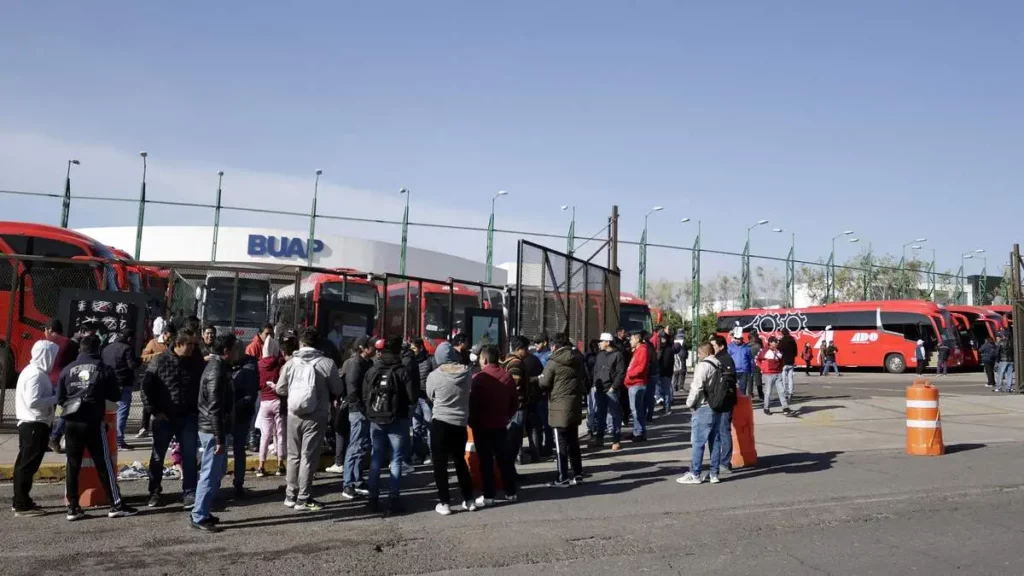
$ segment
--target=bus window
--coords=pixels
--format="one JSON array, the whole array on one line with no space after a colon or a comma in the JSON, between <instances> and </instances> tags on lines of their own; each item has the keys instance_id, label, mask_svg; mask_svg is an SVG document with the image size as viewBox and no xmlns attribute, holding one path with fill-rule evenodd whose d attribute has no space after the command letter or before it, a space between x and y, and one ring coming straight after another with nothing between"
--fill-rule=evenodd
<instances>
[{"instance_id":1,"label":"bus window","mask_svg":"<svg viewBox=\"0 0 1024 576\"><path fill-rule=\"evenodd\" d=\"M32 302L39 313L51 318L57 316L60 290L64 288L97 289L96 278L93 267L84 265L65 264L42 262L33 262L27 268L27 279L25 291L32 294Z\"/></svg>"},{"instance_id":2,"label":"bus window","mask_svg":"<svg viewBox=\"0 0 1024 576\"><path fill-rule=\"evenodd\" d=\"M474 295L458 294L454 295L454 326L451 330L447 329L449 314L449 295L445 293L425 293L423 298L425 302L424 319L424 336L431 338L446 338L449 332L464 331L465 309L479 307L479 298Z\"/></svg>"},{"instance_id":3,"label":"bus window","mask_svg":"<svg viewBox=\"0 0 1024 576\"><path fill-rule=\"evenodd\" d=\"M5 291L9 292L13 288L12 283L13 269L12 260L3 257L0 261L0 291Z\"/></svg>"}]
</instances>

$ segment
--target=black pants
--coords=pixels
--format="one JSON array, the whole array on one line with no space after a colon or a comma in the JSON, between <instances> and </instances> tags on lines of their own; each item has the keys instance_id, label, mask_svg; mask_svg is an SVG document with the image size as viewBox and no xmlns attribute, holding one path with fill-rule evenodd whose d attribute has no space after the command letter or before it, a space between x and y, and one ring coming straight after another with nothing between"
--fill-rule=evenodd
<instances>
[{"instance_id":1,"label":"black pants","mask_svg":"<svg viewBox=\"0 0 1024 576\"><path fill-rule=\"evenodd\" d=\"M106 435L107 425L105 421L77 421L67 420L65 434L65 448L67 464L66 477L66 497L69 507L77 508L79 504L79 478L84 452L88 450L103 490L112 506L117 507L122 503L117 485L115 464L111 460Z\"/></svg>"},{"instance_id":2,"label":"black pants","mask_svg":"<svg viewBox=\"0 0 1024 576\"><path fill-rule=\"evenodd\" d=\"M505 494L509 496L516 494L516 476L514 455L509 454L507 450L508 441L506 428L499 429L474 429L474 440L480 461L483 492L485 498L492 499L496 496L495 463L500 472Z\"/></svg>"},{"instance_id":3,"label":"black pants","mask_svg":"<svg viewBox=\"0 0 1024 576\"><path fill-rule=\"evenodd\" d=\"M537 404L535 403L526 408L524 416L524 423L528 442L528 446L531 462L536 462L540 460L541 456L541 449L543 446L543 426L538 414Z\"/></svg>"},{"instance_id":4,"label":"black pants","mask_svg":"<svg viewBox=\"0 0 1024 576\"><path fill-rule=\"evenodd\" d=\"M449 459L453 460L459 485L464 501L469 503L473 500L472 493L472 480L469 469L464 457L467 440L467 431L465 427L452 425L441 421L435 418L430 422L431 432L431 448L433 467L433 471L439 502L450 505L448 463Z\"/></svg>"},{"instance_id":5,"label":"black pants","mask_svg":"<svg viewBox=\"0 0 1024 576\"><path fill-rule=\"evenodd\" d=\"M40 422L26 422L18 425L19 449L15 464L13 478L13 507L17 510L29 509L33 504L30 494L34 475L38 470L43 459L49 439L50 428L48 424Z\"/></svg>"},{"instance_id":6,"label":"black pants","mask_svg":"<svg viewBox=\"0 0 1024 576\"><path fill-rule=\"evenodd\" d=\"M922 360L918 360L920 361L917 361L916 372L917 375L922 375L925 373L926 367L926 362Z\"/></svg>"},{"instance_id":7,"label":"black pants","mask_svg":"<svg viewBox=\"0 0 1024 576\"><path fill-rule=\"evenodd\" d=\"M142 417L141 429L146 430L150 430L151 419L152 415L148 407L144 407Z\"/></svg>"},{"instance_id":8,"label":"black pants","mask_svg":"<svg viewBox=\"0 0 1024 576\"><path fill-rule=\"evenodd\" d=\"M811 375L811 362L810 360L806 360L806 375Z\"/></svg>"},{"instance_id":9,"label":"black pants","mask_svg":"<svg viewBox=\"0 0 1024 576\"><path fill-rule=\"evenodd\" d=\"M576 426L569 428L554 428L557 457L557 482L564 482L582 474L581 454L577 430Z\"/></svg>"},{"instance_id":10,"label":"black pants","mask_svg":"<svg viewBox=\"0 0 1024 576\"><path fill-rule=\"evenodd\" d=\"M753 384L756 389L758 398L762 400L764 396L763 387L763 375L760 369L755 367L753 373Z\"/></svg>"},{"instance_id":11,"label":"black pants","mask_svg":"<svg viewBox=\"0 0 1024 576\"><path fill-rule=\"evenodd\" d=\"M995 386L995 363L989 362L984 362L983 364L987 380L987 384L990 386Z\"/></svg>"},{"instance_id":12,"label":"black pants","mask_svg":"<svg viewBox=\"0 0 1024 576\"><path fill-rule=\"evenodd\" d=\"M335 438L334 447L335 448L334 461L335 465L343 467L347 452L350 434L349 411L346 404L343 408L335 410L334 427L333 425Z\"/></svg>"}]
</instances>

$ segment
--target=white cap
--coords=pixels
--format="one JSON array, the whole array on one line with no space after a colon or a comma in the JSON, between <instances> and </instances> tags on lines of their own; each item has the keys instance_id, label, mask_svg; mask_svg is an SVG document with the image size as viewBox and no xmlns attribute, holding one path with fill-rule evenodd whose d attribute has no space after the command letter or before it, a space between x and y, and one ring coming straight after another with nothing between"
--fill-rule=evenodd
<instances>
[{"instance_id":1,"label":"white cap","mask_svg":"<svg viewBox=\"0 0 1024 576\"><path fill-rule=\"evenodd\" d=\"M922 340L918 340L917 343L919 345L923 345L924 343L924 341Z\"/></svg>"},{"instance_id":2,"label":"white cap","mask_svg":"<svg viewBox=\"0 0 1024 576\"><path fill-rule=\"evenodd\" d=\"M610 333L602 333L600 336L599 340L605 342L614 342L614 338L612 334Z\"/></svg>"}]
</instances>

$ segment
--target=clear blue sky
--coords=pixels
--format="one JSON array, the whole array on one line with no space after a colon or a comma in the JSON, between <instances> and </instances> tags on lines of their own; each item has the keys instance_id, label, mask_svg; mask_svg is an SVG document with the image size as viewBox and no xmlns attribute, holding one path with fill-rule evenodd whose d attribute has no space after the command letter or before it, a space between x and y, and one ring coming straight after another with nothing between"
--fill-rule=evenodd
<instances>
[{"instance_id":1,"label":"clear blue sky","mask_svg":"<svg viewBox=\"0 0 1024 576\"><path fill-rule=\"evenodd\" d=\"M579 205L578 233L599 229L614 203L621 205L623 237L638 239L644 209L663 204L665 212L652 217L651 242L691 244L694 228L678 224L681 216L703 219L706 247L740 251L746 226L763 217L797 235L797 256L811 260L827 253L830 235L849 228L878 251L899 252L901 243L924 235L939 252L939 268L955 268L961 250L988 249L990 273L1001 265L1019 229L1024 123L1024 3L1013 1L802 1L705 3L676 1L368 2L92 2L9 2L0 21L0 50L5 56L0 91L0 156L24 155L1 165L0 188L60 190L67 153L95 149L126 157L146 148L156 172L162 164L200 173L221 168L305 180L319 167L333 185L379 192L388 217L400 217L391 196L402 185L414 190L413 219L440 208L465 208L484 225L492 191L507 189L498 220L563 233L567 222L558 205ZM138 175L84 158L76 183L91 192L133 196ZM12 203L4 197L4 218L56 220L56 204ZM75 224L134 224L134 216L93 205L74 214ZM689 277L689 257L652 254L650 276ZM790 238L758 232L753 252L785 255ZM624 277L635 277L635 248L624 248ZM309 196L280 198L292 209L307 209ZM512 240L503 239L497 261L514 257ZM437 241L419 236L410 241L430 248ZM331 210L349 210L342 199Z\"/></svg>"}]
</instances>

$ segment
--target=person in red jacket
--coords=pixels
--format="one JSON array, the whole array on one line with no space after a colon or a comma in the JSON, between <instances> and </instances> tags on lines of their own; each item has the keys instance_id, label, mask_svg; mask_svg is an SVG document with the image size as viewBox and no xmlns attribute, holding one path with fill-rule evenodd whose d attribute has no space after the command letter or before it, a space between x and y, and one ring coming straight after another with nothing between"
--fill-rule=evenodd
<instances>
[{"instance_id":1,"label":"person in red jacket","mask_svg":"<svg viewBox=\"0 0 1024 576\"><path fill-rule=\"evenodd\" d=\"M650 362L650 348L644 340L642 331L631 334L630 341L632 355L624 381L629 396L630 408L633 414L633 442L642 442L646 440L646 407L645 400Z\"/></svg>"},{"instance_id":2,"label":"person in red jacket","mask_svg":"<svg viewBox=\"0 0 1024 576\"><path fill-rule=\"evenodd\" d=\"M500 366L498 348L486 345L479 353L480 371L473 376L470 394L469 420L479 459L484 494L475 501L477 508L493 505L496 494L496 487L494 471L495 460L500 471L506 497L510 501L516 501L517 485L514 455L507 450L506 429L509 421L515 414L518 408L518 398L515 383L510 374Z\"/></svg>"},{"instance_id":3,"label":"person in red jacket","mask_svg":"<svg viewBox=\"0 0 1024 576\"><path fill-rule=\"evenodd\" d=\"M758 356L757 361L760 366L765 381L765 389L763 409L765 414L770 414L770 407L771 395L774 388L781 404L785 415L789 415L791 411L788 406L788 401L784 383L781 376L784 364L783 353L779 350L778 341L774 336L768 339L768 348L762 350Z\"/></svg>"},{"instance_id":4,"label":"person in red jacket","mask_svg":"<svg viewBox=\"0 0 1024 576\"><path fill-rule=\"evenodd\" d=\"M261 358L264 344L266 339L272 337L274 333L274 328L273 324L267 323L262 328L260 332L254 336L252 340L245 349L245 354L254 358Z\"/></svg>"}]
</instances>

